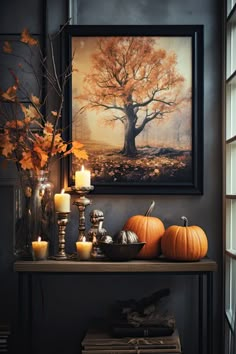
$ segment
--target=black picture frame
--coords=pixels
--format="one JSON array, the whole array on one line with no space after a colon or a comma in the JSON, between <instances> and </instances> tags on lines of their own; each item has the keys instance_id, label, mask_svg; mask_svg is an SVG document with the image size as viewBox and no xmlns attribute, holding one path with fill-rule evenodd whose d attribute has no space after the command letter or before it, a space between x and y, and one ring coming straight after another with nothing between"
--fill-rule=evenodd
<instances>
[{"instance_id":1,"label":"black picture frame","mask_svg":"<svg viewBox=\"0 0 236 354\"><path fill-rule=\"evenodd\" d=\"M190 157L191 155L191 166L188 170L188 180L176 179L166 181L154 182L150 181L140 183L137 179L129 182L94 182L92 177L92 183L95 187L93 193L98 194L140 194L189 195L199 195L203 194L203 51L203 25L108 25L69 25L64 28L62 35L62 69L71 64L73 53L72 43L76 38L81 39L94 38L117 37L144 37L167 38L171 37L174 40L179 37L185 41L189 40L191 44L191 96L190 100L191 106L191 114L190 118L191 124L191 131L189 135L191 142ZM68 128L66 138L72 139L73 122L72 118L73 114L72 109L73 98L72 89L72 77L66 91L63 118L63 125ZM74 184L74 180L72 166L72 156L69 156L67 161L62 162L62 182L64 186L70 187ZM89 162L84 164L89 167Z\"/></svg>"}]
</instances>

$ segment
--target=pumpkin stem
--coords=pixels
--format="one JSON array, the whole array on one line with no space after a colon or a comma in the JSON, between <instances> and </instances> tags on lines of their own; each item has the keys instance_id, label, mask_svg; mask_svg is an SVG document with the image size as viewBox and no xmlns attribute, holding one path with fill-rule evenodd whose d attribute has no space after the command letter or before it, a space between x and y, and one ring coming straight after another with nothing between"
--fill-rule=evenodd
<instances>
[{"instance_id":1,"label":"pumpkin stem","mask_svg":"<svg viewBox=\"0 0 236 354\"><path fill-rule=\"evenodd\" d=\"M187 217L183 216L181 218L184 222L184 226L187 227L188 225L188 221Z\"/></svg>"},{"instance_id":2,"label":"pumpkin stem","mask_svg":"<svg viewBox=\"0 0 236 354\"><path fill-rule=\"evenodd\" d=\"M145 216L149 216L152 212L154 208L155 204L155 200L154 202L153 200L150 206L147 211L146 210Z\"/></svg>"}]
</instances>

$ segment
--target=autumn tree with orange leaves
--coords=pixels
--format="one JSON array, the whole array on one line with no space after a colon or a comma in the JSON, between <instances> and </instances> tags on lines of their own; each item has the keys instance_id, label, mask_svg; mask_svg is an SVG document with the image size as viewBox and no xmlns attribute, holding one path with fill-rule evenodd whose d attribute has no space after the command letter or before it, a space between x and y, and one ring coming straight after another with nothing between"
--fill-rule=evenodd
<instances>
[{"instance_id":1,"label":"autumn tree with orange leaves","mask_svg":"<svg viewBox=\"0 0 236 354\"><path fill-rule=\"evenodd\" d=\"M152 37L102 37L97 40L97 47L92 56L92 68L89 74L85 77L84 92L75 98L85 103L80 111L91 110L99 111L103 110L111 112L110 118L106 118L108 124L114 127L116 122L120 122L124 128L124 142L121 154L128 156L135 156L137 152L135 140L138 135L143 131L146 125L163 118L180 108L183 103L189 100L189 94L184 87L184 77L177 71L177 55L173 52L168 53L165 49L154 47L155 41Z\"/></svg>"}]
</instances>

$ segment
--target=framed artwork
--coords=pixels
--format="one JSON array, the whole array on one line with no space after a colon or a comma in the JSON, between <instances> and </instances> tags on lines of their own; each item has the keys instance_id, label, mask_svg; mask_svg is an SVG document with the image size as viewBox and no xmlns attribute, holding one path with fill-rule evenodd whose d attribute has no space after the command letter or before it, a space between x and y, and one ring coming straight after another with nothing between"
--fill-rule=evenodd
<instances>
[{"instance_id":1,"label":"framed artwork","mask_svg":"<svg viewBox=\"0 0 236 354\"><path fill-rule=\"evenodd\" d=\"M91 181L95 188L93 193L108 194L203 194L203 25L178 25L106 26L68 25L63 32L63 49L64 67L72 61L73 71L69 84L65 101L64 124L68 127L68 138L82 142L89 156L88 161L81 161L74 157L69 158L67 167L63 167L64 178L69 186L73 186L75 172L83 165L91 171Z\"/></svg>"}]
</instances>

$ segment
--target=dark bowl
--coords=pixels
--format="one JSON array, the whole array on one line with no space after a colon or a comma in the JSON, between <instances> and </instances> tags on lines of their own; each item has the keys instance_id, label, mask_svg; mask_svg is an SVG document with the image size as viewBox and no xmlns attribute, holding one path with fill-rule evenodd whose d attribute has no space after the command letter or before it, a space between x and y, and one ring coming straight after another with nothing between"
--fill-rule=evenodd
<instances>
[{"instance_id":1,"label":"dark bowl","mask_svg":"<svg viewBox=\"0 0 236 354\"><path fill-rule=\"evenodd\" d=\"M127 244L109 243L103 242L99 242L99 245L101 250L108 259L115 261L126 261L134 259L142 248L146 242L131 243Z\"/></svg>"}]
</instances>

